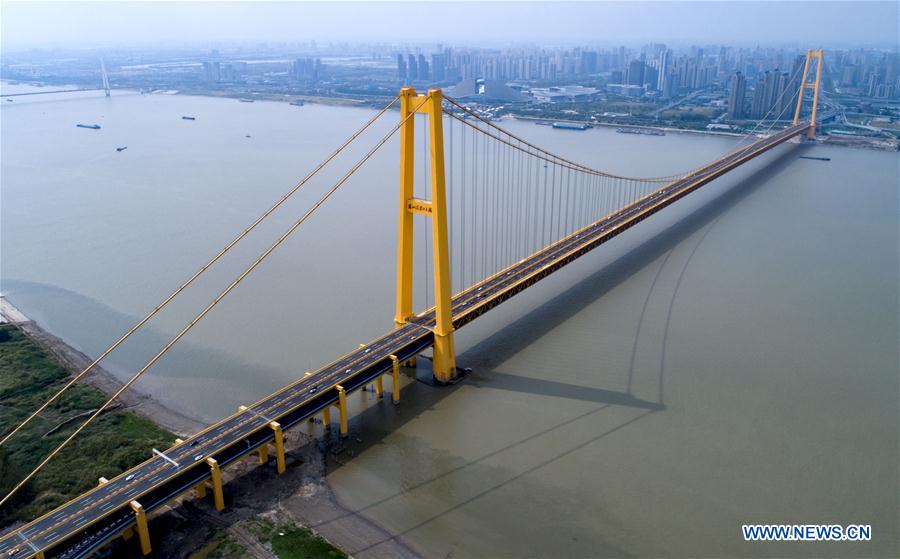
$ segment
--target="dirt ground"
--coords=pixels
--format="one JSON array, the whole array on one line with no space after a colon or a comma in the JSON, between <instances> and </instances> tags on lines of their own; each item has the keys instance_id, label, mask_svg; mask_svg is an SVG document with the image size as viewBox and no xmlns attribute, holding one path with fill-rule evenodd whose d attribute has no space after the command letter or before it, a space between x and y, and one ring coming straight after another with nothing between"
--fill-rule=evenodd
<instances>
[{"instance_id":1,"label":"dirt ground","mask_svg":"<svg viewBox=\"0 0 900 559\"><path fill-rule=\"evenodd\" d=\"M256 520L302 526L321 526L315 532L353 557L373 559L409 559L421 557L416 551L369 520L340 505L325 480L325 443L336 440L334 432L329 438L316 440L305 434L294 431L286 434L287 471L279 476L275 471L272 453L268 464L259 464L255 454L249 456L223 470L225 510L215 511L209 494L201 500L188 493L151 517L150 530L155 556L183 559L204 545L216 529L224 531L245 548L244 557L266 559L275 557L267 545L260 542L251 527ZM117 540L111 548L116 556L140 558L136 542ZM373 542L384 542L376 546L369 547Z\"/></svg>"}]
</instances>

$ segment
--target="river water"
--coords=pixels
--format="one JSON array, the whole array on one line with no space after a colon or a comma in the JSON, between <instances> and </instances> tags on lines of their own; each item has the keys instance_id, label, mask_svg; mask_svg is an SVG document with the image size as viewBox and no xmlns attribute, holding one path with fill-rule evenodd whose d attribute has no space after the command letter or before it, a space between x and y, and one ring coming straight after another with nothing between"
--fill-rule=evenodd
<instances>
[{"instance_id":1,"label":"river water","mask_svg":"<svg viewBox=\"0 0 900 559\"><path fill-rule=\"evenodd\" d=\"M787 144L705 187L457 332L458 362L474 371L465 382L442 390L406 379L400 407L354 395L353 455L331 463L328 479L343 504L430 557L589 557L898 556L898 462L900 391L898 380L898 183L897 153ZM371 109L115 92L21 97L0 107L2 154L2 292L26 314L85 353L95 355L149 310L374 113ZM393 312L397 144L390 141L350 182L137 385L174 408L207 421L221 417L390 329ZM710 160L734 146L735 138L680 134L653 137L618 134L613 130L561 131L520 121L501 125L544 147L611 172L644 176L668 175ZM124 379L174 334L365 151L362 147L346 153L180 299L108 360L108 368ZM871 523L871 543L744 543L742 523ZM394 113L364 138L367 150L394 122ZM369 542L353 555L377 553L379 542ZM829 162L798 159L799 154L831 157ZM101 130L75 128L75 123L100 124Z\"/></svg>"}]
</instances>

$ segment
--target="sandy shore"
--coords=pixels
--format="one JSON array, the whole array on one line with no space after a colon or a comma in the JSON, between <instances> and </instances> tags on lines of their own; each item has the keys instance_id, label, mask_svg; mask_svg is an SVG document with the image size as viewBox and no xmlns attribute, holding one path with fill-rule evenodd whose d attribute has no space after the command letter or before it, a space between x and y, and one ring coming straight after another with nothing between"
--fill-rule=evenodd
<instances>
[{"instance_id":1,"label":"sandy shore","mask_svg":"<svg viewBox=\"0 0 900 559\"><path fill-rule=\"evenodd\" d=\"M94 360L69 345L61 339L46 331L20 311L5 297L0 296L0 322L13 323L29 336L51 352L58 362L69 370L74 375L83 370ZM132 388L122 394L119 400L127 409L150 420L181 437L189 436L205 427L204 423L169 408L147 395ZM81 381L96 387L107 394L112 394L122 386L122 382L99 364Z\"/></svg>"}]
</instances>

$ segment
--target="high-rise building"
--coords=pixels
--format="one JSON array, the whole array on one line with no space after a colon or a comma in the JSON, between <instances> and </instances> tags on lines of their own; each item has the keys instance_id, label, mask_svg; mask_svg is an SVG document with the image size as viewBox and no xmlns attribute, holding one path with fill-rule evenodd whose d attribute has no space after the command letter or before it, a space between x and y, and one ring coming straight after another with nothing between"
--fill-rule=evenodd
<instances>
[{"instance_id":1,"label":"high-rise building","mask_svg":"<svg viewBox=\"0 0 900 559\"><path fill-rule=\"evenodd\" d=\"M755 85L751 109L751 117L758 119L762 118L768 112L766 93L766 84L769 79L769 71L760 76Z\"/></svg>"},{"instance_id":2,"label":"high-rise building","mask_svg":"<svg viewBox=\"0 0 900 559\"><path fill-rule=\"evenodd\" d=\"M729 103L727 113L727 119L736 120L743 118L744 114L744 108L746 89L746 80L742 73L739 71L733 75L731 82L731 90L729 98Z\"/></svg>"},{"instance_id":3,"label":"high-rise building","mask_svg":"<svg viewBox=\"0 0 900 559\"><path fill-rule=\"evenodd\" d=\"M220 81L221 77L221 73L220 62L216 61L211 62L203 62L203 66L204 78L206 82L211 83Z\"/></svg>"},{"instance_id":4,"label":"high-rise building","mask_svg":"<svg viewBox=\"0 0 900 559\"><path fill-rule=\"evenodd\" d=\"M792 91L792 86L791 75L784 71L780 76L778 85L779 89L777 101L775 108L778 118L782 120L794 118L790 107L794 106L794 95Z\"/></svg>"},{"instance_id":5,"label":"high-rise building","mask_svg":"<svg viewBox=\"0 0 900 559\"><path fill-rule=\"evenodd\" d=\"M876 97L877 89L881 82L880 77L876 72L871 72L869 76L866 92L869 97Z\"/></svg>"},{"instance_id":6,"label":"high-rise building","mask_svg":"<svg viewBox=\"0 0 900 559\"><path fill-rule=\"evenodd\" d=\"M586 51L582 53L581 64L581 71L580 73L585 75L594 74L598 71L598 55L596 51Z\"/></svg>"},{"instance_id":7,"label":"high-rise building","mask_svg":"<svg viewBox=\"0 0 900 559\"><path fill-rule=\"evenodd\" d=\"M671 69L670 69L665 79L663 87L661 91L661 97L669 99L677 96L680 85L679 78L677 73Z\"/></svg>"},{"instance_id":8,"label":"high-rise building","mask_svg":"<svg viewBox=\"0 0 900 559\"><path fill-rule=\"evenodd\" d=\"M781 95L782 90L781 81L782 74L777 68L771 72L766 72L767 81L766 81L765 104L766 111L776 111ZM777 116L778 112L775 112L775 116Z\"/></svg>"},{"instance_id":9,"label":"high-rise building","mask_svg":"<svg viewBox=\"0 0 900 559\"><path fill-rule=\"evenodd\" d=\"M781 107L779 107L779 112L785 109L786 118L793 118L793 113L790 107L795 107L800 87L805 59L804 55L799 55L795 57L790 74L788 75Z\"/></svg>"},{"instance_id":10,"label":"high-rise building","mask_svg":"<svg viewBox=\"0 0 900 559\"><path fill-rule=\"evenodd\" d=\"M627 72L627 83L631 85L637 85L642 86L644 83L644 68L645 64L643 60L639 59L636 59L629 62Z\"/></svg>"},{"instance_id":11,"label":"high-rise building","mask_svg":"<svg viewBox=\"0 0 900 559\"><path fill-rule=\"evenodd\" d=\"M423 54L418 54L418 79L423 80L429 78L429 68L427 60Z\"/></svg>"},{"instance_id":12,"label":"high-rise building","mask_svg":"<svg viewBox=\"0 0 900 559\"><path fill-rule=\"evenodd\" d=\"M408 78L407 67L406 63L402 54L397 54L397 64L398 78L401 82L405 84Z\"/></svg>"},{"instance_id":13,"label":"high-rise building","mask_svg":"<svg viewBox=\"0 0 900 559\"><path fill-rule=\"evenodd\" d=\"M672 51L669 49L665 49L660 53L658 69L658 75L656 89L662 92L666 90L665 83L668 75Z\"/></svg>"},{"instance_id":14,"label":"high-rise building","mask_svg":"<svg viewBox=\"0 0 900 559\"><path fill-rule=\"evenodd\" d=\"M841 82L842 86L847 86L851 87L856 85L857 73L857 66L853 64L848 64L844 66L842 73Z\"/></svg>"},{"instance_id":15,"label":"high-rise building","mask_svg":"<svg viewBox=\"0 0 900 559\"><path fill-rule=\"evenodd\" d=\"M441 53L431 55L431 70L432 78L436 81L443 81L447 79L446 72L446 64L445 55Z\"/></svg>"},{"instance_id":16,"label":"high-rise building","mask_svg":"<svg viewBox=\"0 0 900 559\"><path fill-rule=\"evenodd\" d=\"M408 62L408 80L410 81L415 80L419 78L418 67L415 55L409 54L407 58Z\"/></svg>"}]
</instances>

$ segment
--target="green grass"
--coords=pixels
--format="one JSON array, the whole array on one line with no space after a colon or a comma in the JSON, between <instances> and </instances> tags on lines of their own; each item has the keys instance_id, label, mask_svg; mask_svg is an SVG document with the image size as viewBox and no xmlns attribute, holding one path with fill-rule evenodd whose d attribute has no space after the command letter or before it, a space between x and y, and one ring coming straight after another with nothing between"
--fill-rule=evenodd
<instances>
[{"instance_id":1,"label":"green grass","mask_svg":"<svg viewBox=\"0 0 900 559\"><path fill-rule=\"evenodd\" d=\"M202 546L188 556L188 559L233 559L246 557L246 549L225 532L219 530L215 530L207 542Z\"/></svg>"},{"instance_id":2,"label":"green grass","mask_svg":"<svg viewBox=\"0 0 900 559\"><path fill-rule=\"evenodd\" d=\"M165 448L174 443L174 436L147 420L129 412L116 411L103 415L94 422L0 509L0 528L14 521L33 519L96 485L98 476L110 478L148 458L152 447ZM15 326L3 323L0 327L0 433L6 434L60 388L69 377L69 372L59 365L46 350L28 338ZM0 449L0 493L4 495L48 454L80 425L83 419L72 422L50 435L45 436L51 429L67 419L98 407L107 399L100 390L86 385L75 385Z\"/></svg>"},{"instance_id":3,"label":"green grass","mask_svg":"<svg viewBox=\"0 0 900 559\"><path fill-rule=\"evenodd\" d=\"M345 553L305 527L281 524L277 525L262 521L257 521L255 528L260 540L270 544L273 552L279 559L342 559L348 557Z\"/></svg>"}]
</instances>

